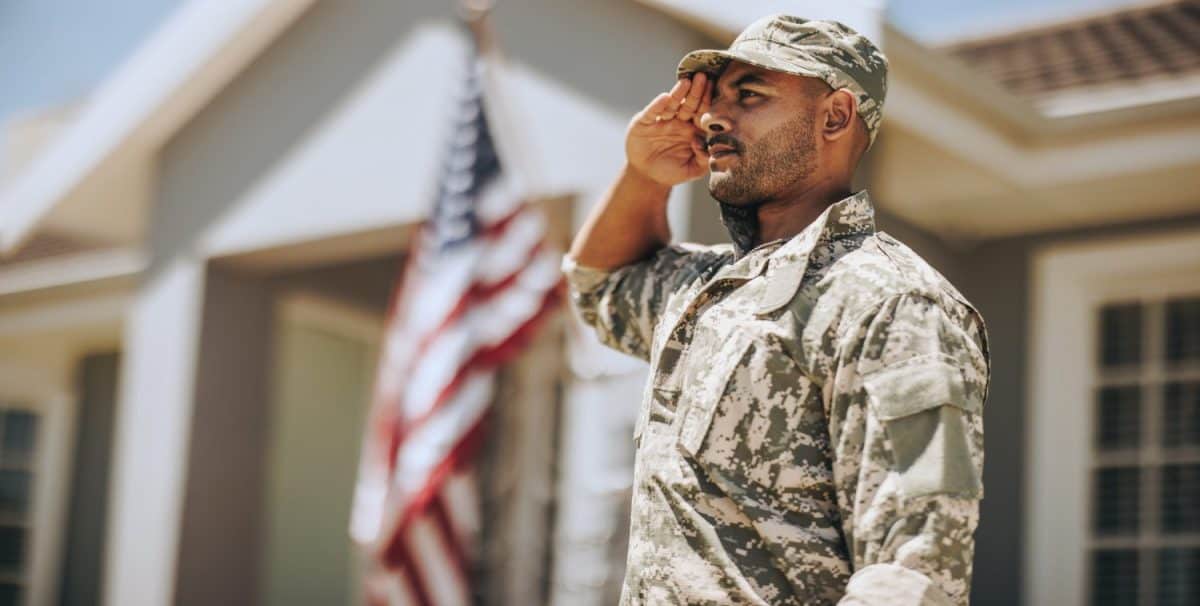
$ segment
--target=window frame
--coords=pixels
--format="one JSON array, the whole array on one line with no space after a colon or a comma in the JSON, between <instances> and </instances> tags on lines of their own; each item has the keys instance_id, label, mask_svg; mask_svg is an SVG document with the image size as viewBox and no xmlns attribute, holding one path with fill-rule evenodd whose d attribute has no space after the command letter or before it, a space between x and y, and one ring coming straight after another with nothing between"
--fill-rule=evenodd
<instances>
[{"instance_id":1,"label":"window frame","mask_svg":"<svg viewBox=\"0 0 1200 606\"><path fill-rule=\"evenodd\" d=\"M1096 462L1094 440L1096 423L1094 402L1095 390L1101 383L1097 358L1097 317L1102 305L1124 301L1152 302L1200 292L1200 230L1193 229L1162 234L1046 246L1033 255L1030 305L1028 375L1026 443L1028 454L1025 500L1027 517L1024 546L1024 603L1082 606L1088 597L1091 544L1092 480Z\"/></svg>"}]
</instances>

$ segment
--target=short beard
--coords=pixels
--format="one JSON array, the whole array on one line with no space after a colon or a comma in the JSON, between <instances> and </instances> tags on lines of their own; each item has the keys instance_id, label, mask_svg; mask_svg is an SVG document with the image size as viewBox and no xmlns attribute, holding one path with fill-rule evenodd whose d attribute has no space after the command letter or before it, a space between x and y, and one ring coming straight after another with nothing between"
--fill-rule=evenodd
<instances>
[{"instance_id":1,"label":"short beard","mask_svg":"<svg viewBox=\"0 0 1200 606\"><path fill-rule=\"evenodd\" d=\"M720 202L722 220L731 236L739 257L759 243L758 207L775 198L782 192L810 178L816 169L816 149L813 133L811 111L803 113L768 132L756 145L740 148L740 161L726 172L710 174L709 193Z\"/></svg>"},{"instance_id":2,"label":"short beard","mask_svg":"<svg viewBox=\"0 0 1200 606\"><path fill-rule=\"evenodd\" d=\"M735 248L735 255L738 259L755 247L759 236L759 220L757 215L758 205L740 206L719 202L722 221L730 235Z\"/></svg>"}]
</instances>

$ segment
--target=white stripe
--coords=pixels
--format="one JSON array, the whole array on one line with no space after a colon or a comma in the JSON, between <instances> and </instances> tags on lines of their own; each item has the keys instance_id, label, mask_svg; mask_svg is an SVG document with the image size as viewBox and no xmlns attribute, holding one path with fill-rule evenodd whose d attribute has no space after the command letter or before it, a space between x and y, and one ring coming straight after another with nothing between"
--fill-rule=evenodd
<instances>
[{"instance_id":1,"label":"white stripe","mask_svg":"<svg viewBox=\"0 0 1200 606\"><path fill-rule=\"evenodd\" d=\"M476 473L459 471L450 475L442 489L442 493L448 516L457 535L464 544L466 553L475 554L478 547L478 534L481 528L481 505L477 489Z\"/></svg>"},{"instance_id":2,"label":"white stripe","mask_svg":"<svg viewBox=\"0 0 1200 606\"><path fill-rule=\"evenodd\" d=\"M499 177L480 192L476 209L477 216L481 224L485 225L496 221L508 215L523 202L523 196L517 183L506 173L502 173Z\"/></svg>"},{"instance_id":3,"label":"white stripe","mask_svg":"<svg viewBox=\"0 0 1200 606\"><path fill-rule=\"evenodd\" d=\"M373 457L374 453L365 452L361 455L364 460L355 487L350 528L351 537L358 543L365 546L374 545L381 529L388 486L386 469L374 461L367 461L367 457ZM367 432L374 431L369 426Z\"/></svg>"},{"instance_id":4,"label":"white stripe","mask_svg":"<svg viewBox=\"0 0 1200 606\"><path fill-rule=\"evenodd\" d=\"M466 380L452 400L424 423L413 430L400 445L393 482L400 509L404 507L408 500L425 486L433 469L447 456L458 441L476 423L486 410L492 396L493 378L492 373L476 373Z\"/></svg>"},{"instance_id":5,"label":"white stripe","mask_svg":"<svg viewBox=\"0 0 1200 606\"><path fill-rule=\"evenodd\" d=\"M389 579L393 581L389 583L387 594L389 606L414 606L418 603L412 591L407 578L406 574L389 574Z\"/></svg>"},{"instance_id":6,"label":"white stripe","mask_svg":"<svg viewBox=\"0 0 1200 606\"><path fill-rule=\"evenodd\" d=\"M464 584L467 580L459 575L436 526L427 516L419 516L412 525L408 536L410 551L423 580L432 602L439 606L470 606L470 594Z\"/></svg>"},{"instance_id":7,"label":"white stripe","mask_svg":"<svg viewBox=\"0 0 1200 606\"><path fill-rule=\"evenodd\" d=\"M549 251L544 251L524 268L513 285L491 299L468 310L458 322L435 338L421 359L415 361L415 366L406 379L403 400L405 418L414 419L426 414L434 404L438 395L452 380L462 366L479 348L499 345L538 312L547 293L559 280L558 256Z\"/></svg>"},{"instance_id":8,"label":"white stripe","mask_svg":"<svg viewBox=\"0 0 1200 606\"><path fill-rule=\"evenodd\" d=\"M522 212L516 216L497 239L489 242L481 242L483 248L480 252L480 262L476 274L476 281L487 283L495 282L517 271L529 255L530 250L543 241L546 230L545 220L541 213L531 212Z\"/></svg>"}]
</instances>

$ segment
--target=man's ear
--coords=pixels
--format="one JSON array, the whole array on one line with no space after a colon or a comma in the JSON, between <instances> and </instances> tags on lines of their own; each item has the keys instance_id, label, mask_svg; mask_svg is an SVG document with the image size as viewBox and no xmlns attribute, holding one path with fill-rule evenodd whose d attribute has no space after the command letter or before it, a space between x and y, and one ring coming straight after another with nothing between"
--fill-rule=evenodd
<instances>
[{"instance_id":1,"label":"man's ear","mask_svg":"<svg viewBox=\"0 0 1200 606\"><path fill-rule=\"evenodd\" d=\"M851 135L857 116L857 103L853 95L849 90L842 88L830 92L824 103L824 115L821 125L822 134L826 140L834 140Z\"/></svg>"}]
</instances>

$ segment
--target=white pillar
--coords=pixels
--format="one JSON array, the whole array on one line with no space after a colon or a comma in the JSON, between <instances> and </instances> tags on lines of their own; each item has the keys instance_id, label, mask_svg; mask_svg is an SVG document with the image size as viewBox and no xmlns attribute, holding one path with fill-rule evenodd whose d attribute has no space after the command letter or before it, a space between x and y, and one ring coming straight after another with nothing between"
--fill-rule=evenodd
<instances>
[{"instance_id":1,"label":"white pillar","mask_svg":"<svg viewBox=\"0 0 1200 606\"><path fill-rule=\"evenodd\" d=\"M106 559L105 605L111 606L160 606L172 603L185 483L204 280L204 262L183 258L155 268L138 293L126 324L117 422Z\"/></svg>"}]
</instances>

